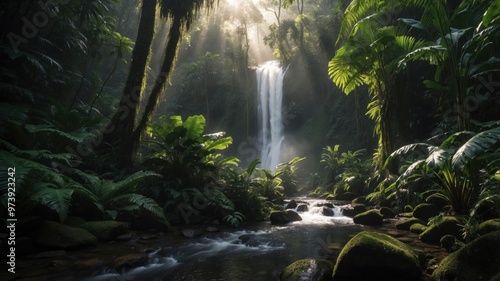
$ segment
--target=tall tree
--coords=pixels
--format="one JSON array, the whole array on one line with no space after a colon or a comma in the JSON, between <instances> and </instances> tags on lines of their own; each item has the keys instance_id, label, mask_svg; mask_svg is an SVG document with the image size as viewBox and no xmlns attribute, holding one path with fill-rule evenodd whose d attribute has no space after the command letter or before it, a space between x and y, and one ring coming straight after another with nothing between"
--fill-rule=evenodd
<instances>
[{"instance_id":1,"label":"tall tree","mask_svg":"<svg viewBox=\"0 0 500 281\"><path fill-rule=\"evenodd\" d=\"M131 167L142 134L149 123L160 98L164 91L166 82L172 72L183 32L188 31L193 21L203 7L212 8L217 0L159 0L159 10L162 17L166 18L170 25L167 44L164 59L159 73L156 78L142 115L136 126L136 118L140 106L139 102L144 90L146 74L145 68L147 67L151 51L151 43L154 33L154 22L157 4L156 0L143 0L142 10L138 33L137 42L132 55L132 65L136 60L136 65L131 66L120 104L120 109L113 117L108 129L109 133L104 143L112 145L118 159L117 164L124 168Z\"/></svg>"}]
</instances>

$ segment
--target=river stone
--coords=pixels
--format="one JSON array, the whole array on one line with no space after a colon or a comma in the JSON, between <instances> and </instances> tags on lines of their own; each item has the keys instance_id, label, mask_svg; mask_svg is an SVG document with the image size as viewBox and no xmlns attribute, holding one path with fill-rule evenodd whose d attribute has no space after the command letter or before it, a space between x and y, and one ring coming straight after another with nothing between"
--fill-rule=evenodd
<instances>
[{"instance_id":1,"label":"river stone","mask_svg":"<svg viewBox=\"0 0 500 281\"><path fill-rule=\"evenodd\" d=\"M308 212L309 209L307 204L299 204L297 207L297 211L300 212Z\"/></svg>"},{"instance_id":2,"label":"river stone","mask_svg":"<svg viewBox=\"0 0 500 281\"><path fill-rule=\"evenodd\" d=\"M80 227L88 231L95 236L96 236L99 241L108 241L126 233L128 229L127 228L127 223L115 221L89 221L91 222L86 222L80 225Z\"/></svg>"},{"instance_id":3,"label":"river stone","mask_svg":"<svg viewBox=\"0 0 500 281\"><path fill-rule=\"evenodd\" d=\"M400 220L395 224L396 228L400 230L410 230L411 226L414 224L418 223L424 225L425 225L425 222L419 219L415 218L407 218L409 219Z\"/></svg>"},{"instance_id":4,"label":"river stone","mask_svg":"<svg viewBox=\"0 0 500 281\"><path fill-rule=\"evenodd\" d=\"M323 206L321 211L322 215L327 216L334 216L334 211L330 208L326 206Z\"/></svg>"},{"instance_id":5,"label":"river stone","mask_svg":"<svg viewBox=\"0 0 500 281\"><path fill-rule=\"evenodd\" d=\"M44 221L38 230L33 235L33 239L37 245L44 247L58 249L76 249L95 245L97 242L97 238L86 230L68 226L58 223L50 221Z\"/></svg>"},{"instance_id":6,"label":"river stone","mask_svg":"<svg viewBox=\"0 0 500 281\"><path fill-rule=\"evenodd\" d=\"M270 220L271 224L285 224L289 223L289 221L287 217L287 213L283 211L272 211L270 214Z\"/></svg>"},{"instance_id":7,"label":"river stone","mask_svg":"<svg viewBox=\"0 0 500 281\"><path fill-rule=\"evenodd\" d=\"M436 206L436 205L429 203L421 203L414 208L413 213L413 217L420 219L424 221L428 221L429 219L438 215L439 214L439 210Z\"/></svg>"},{"instance_id":8,"label":"river stone","mask_svg":"<svg viewBox=\"0 0 500 281\"><path fill-rule=\"evenodd\" d=\"M434 280L451 280L460 281L483 280L496 281L500 280L500 231L496 231L482 236L474 240L467 244L462 248L444 258L437 269L432 274Z\"/></svg>"},{"instance_id":9,"label":"river stone","mask_svg":"<svg viewBox=\"0 0 500 281\"><path fill-rule=\"evenodd\" d=\"M280 274L280 281L327 281L331 280L332 272L332 263L326 260L318 259L304 259L295 262L286 267Z\"/></svg>"},{"instance_id":10,"label":"river stone","mask_svg":"<svg viewBox=\"0 0 500 281\"><path fill-rule=\"evenodd\" d=\"M457 238L462 239L460 234L461 228L459 225L460 224L457 218L452 216L445 216L442 220L428 227L424 232L420 234L420 240L426 243L434 244L438 245L440 244L440 240L443 236L448 235L452 235Z\"/></svg>"},{"instance_id":11,"label":"river stone","mask_svg":"<svg viewBox=\"0 0 500 281\"><path fill-rule=\"evenodd\" d=\"M409 246L386 234L367 231L362 231L356 235L345 245L337 259L334 269L333 280L338 281L356 280L385 281L398 281L402 280L409 281L419 281L421 276L421 261L424 254L415 250Z\"/></svg>"},{"instance_id":12,"label":"river stone","mask_svg":"<svg viewBox=\"0 0 500 281\"><path fill-rule=\"evenodd\" d=\"M420 234L425 231L428 227L425 225L419 223L415 223L410 226L410 232L418 234Z\"/></svg>"},{"instance_id":13,"label":"river stone","mask_svg":"<svg viewBox=\"0 0 500 281\"><path fill-rule=\"evenodd\" d=\"M197 237L202 235L202 232L200 230L194 229L183 229L182 231L181 229L181 234L185 237L192 238Z\"/></svg>"},{"instance_id":14,"label":"river stone","mask_svg":"<svg viewBox=\"0 0 500 281\"><path fill-rule=\"evenodd\" d=\"M145 265L147 261L147 255L142 253L134 253L118 257L111 262L110 266L119 272L121 272L137 267Z\"/></svg>"},{"instance_id":15,"label":"river stone","mask_svg":"<svg viewBox=\"0 0 500 281\"><path fill-rule=\"evenodd\" d=\"M440 239L440 243L442 247L446 249L449 253L455 252L456 251L463 247L465 244L457 239L455 236L451 235L445 235Z\"/></svg>"},{"instance_id":16,"label":"river stone","mask_svg":"<svg viewBox=\"0 0 500 281\"><path fill-rule=\"evenodd\" d=\"M353 217L358 214L365 212L367 210L365 205L363 204L351 204L353 205L349 205L343 208L342 209L342 215L345 216L349 217Z\"/></svg>"},{"instance_id":17,"label":"river stone","mask_svg":"<svg viewBox=\"0 0 500 281\"><path fill-rule=\"evenodd\" d=\"M358 224L372 226L382 225L383 221L383 218L381 214L376 210L368 210L368 211L358 214L353 217L353 223Z\"/></svg>"},{"instance_id":18,"label":"river stone","mask_svg":"<svg viewBox=\"0 0 500 281\"><path fill-rule=\"evenodd\" d=\"M477 232L481 235L500 230L500 219L493 219L482 222L478 227Z\"/></svg>"},{"instance_id":19,"label":"river stone","mask_svg":"<svg viewBox=\"0 0 500 281\"><path fill-rule=\"evenodd\" d=\"M286 217L288 221L301 221L302 219L302 217L296 212L292 210L286 210Z\"/></svg>"},{"instance_id":20,"label":"river stone","mask_svg":"<svg viewBox=\"0 0 500 281\"><path fill-rule=\"evenodd\" d=\"M386 207L381 207L379 211L380 213L383 217L384 218L394 218L396 216L394 212L390 208Z\"/></svg>"},{"instance_id":21,"label":"river stone","mask_svg":"<svg viewBox=\"0 0 500 281\"><path fill-rule=\"evenodd\" d=\"M285 209L294 209L298 206L297 205L296 201L292 199L287 205L286 203Z\"/></svg>"}]
</instances>

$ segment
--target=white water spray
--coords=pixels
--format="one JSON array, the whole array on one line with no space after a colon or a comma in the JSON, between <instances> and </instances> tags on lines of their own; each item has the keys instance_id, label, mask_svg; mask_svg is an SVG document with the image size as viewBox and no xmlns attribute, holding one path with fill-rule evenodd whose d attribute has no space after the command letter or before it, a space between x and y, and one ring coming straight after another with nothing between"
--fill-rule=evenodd
<instances>
[{"instance_id":1,"label":"white water spray","mask_svg":"<svg viewBox=\"0 0 500 281\"><path fill-rule=\"evenodd\" d=\"M281 147L284 137L283 132L282 109L283 87L283 80L285 73L280 65L279 61L268 61L258 67L256 71L257 79L258 100L259 132L262 145L261 150L261 168L267 169L275 172L276 166L280 163Z\"/></svg>"}]
</instances>

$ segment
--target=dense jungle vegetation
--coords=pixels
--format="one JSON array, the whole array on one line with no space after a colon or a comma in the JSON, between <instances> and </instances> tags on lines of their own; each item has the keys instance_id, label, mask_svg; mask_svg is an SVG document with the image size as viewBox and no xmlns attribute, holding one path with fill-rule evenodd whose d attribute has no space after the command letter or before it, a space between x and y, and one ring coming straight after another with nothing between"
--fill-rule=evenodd
<instances>
[{"instance_id":1,"label":"dense jungle vegetation","mask_svg":"<svg viewBox=\"0 0 500 281\"><path fill-rule=\"evenodd\" d=\"M51 1L11 0L0 2L0 144L1 220L8 217L8 167L15 167L16 217L20 219L36 214L44 218L63 222L72 215L91 220L115 220L131 222L136 228L165 227L169 224L190 224L216 220L236 227L245 221L266 220L271 210L284 208L280 204L286 196L303 195L345 200L357 200L402 211L405 206L430 201L446 206L447 213L464 215L467 235L474 235L474 226L482 220L484 205L498 212L500 199L500 4L491 0L413 0L409 1L349 0L227 0L55 0ZM269 59L276 59L289 68L285 77L285 130L292 148L275 172L259 168L254 68Z\"/></svg>"}]
</instances>

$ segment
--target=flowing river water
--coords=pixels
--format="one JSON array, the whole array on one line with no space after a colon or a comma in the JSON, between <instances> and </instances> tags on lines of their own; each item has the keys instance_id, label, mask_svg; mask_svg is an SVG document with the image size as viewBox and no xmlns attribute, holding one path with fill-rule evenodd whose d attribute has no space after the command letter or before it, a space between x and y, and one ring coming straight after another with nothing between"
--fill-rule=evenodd
<instances>
[{"instance_id":1,"label":"flowing river water","mask_svg":"<svg viewBox=\"0 0 500 281\"><path fill-rule=\"evenodd\" d=\"M311 200L300 198L299 201L306 201L310 208L305 212L298 212L303 220L290 223L286 225L272 225L268 222L253 224L245 226L245 230L222 231L209 237L194 238L190 241L174 245L159 245L159 249L168 249L168 255L152 253L149 264L120 274L116 273L109 273L89 278L81 279L86 281L129 280L185 280L190 281L213 280L268 280L276 281L284 267L297 260L308 258L323 258L330 259L337 255L343 245L355 234L364 228L353 224L352 219L341 215L340 206L323 206L328 202L319 200ZM322 214L325 209L333 211L333 216L326 216Z\"/></svg>"}]
</instances>

